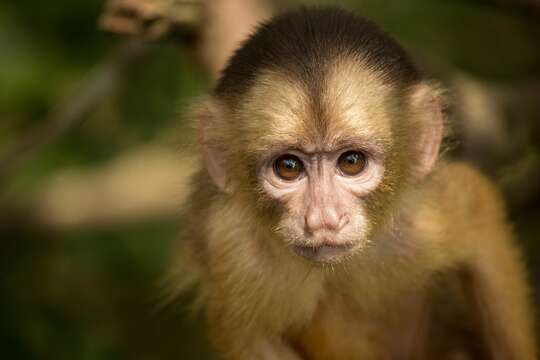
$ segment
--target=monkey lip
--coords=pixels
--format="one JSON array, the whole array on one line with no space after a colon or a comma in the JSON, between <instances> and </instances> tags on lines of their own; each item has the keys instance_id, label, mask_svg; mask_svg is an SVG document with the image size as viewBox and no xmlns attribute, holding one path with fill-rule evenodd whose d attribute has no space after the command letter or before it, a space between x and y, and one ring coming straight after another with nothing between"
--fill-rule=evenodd
<instances>
[{"instance_id":1,"label":"monkey lip","mask_svg":"<svg viewBox=\"0 0 540 360\"><path fill-rule=\"evenodd\" d=\"M321 244L308 246L309 245L294 245L293 249L296 254L305 258L312 261L321 262L331 262L341 256L349 252L355 247L355 243L344 243L340 244L326 243Z\"/></svg>"}]
</instances>

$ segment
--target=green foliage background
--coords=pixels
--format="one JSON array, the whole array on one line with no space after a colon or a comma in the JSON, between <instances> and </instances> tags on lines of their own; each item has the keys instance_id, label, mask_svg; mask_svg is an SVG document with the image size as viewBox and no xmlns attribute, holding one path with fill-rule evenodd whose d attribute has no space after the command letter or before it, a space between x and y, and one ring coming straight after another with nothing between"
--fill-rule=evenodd
<instances>
[{"instance_id":1,"label":"green foliage background","mask_svg":"<svg viewBox=\"0 0 540 360\"><path fill-rule=\"evenodd\" d=\"M6 359L200 359L211 356L200 319L188 316L183 306L160 307L159 280L182 226L178 219L170 218L138 223L59 232L35 225L22 214L0 207L0 357ZM95 25L104 5L99 0L0 1L0 153L28 130L40 123L59 101L73 94L91 69L124 40L101 33ZM444 80L454 71L459 70L488 82L514 86L540 78L540 15L523 8L500 5L495 1L415 0L375 1L341 1L378 22L416 54L427 67ZM55 172L72 167L93 167L107 162L122 151L150 143L166 128L184 129L177 114L189 100L207 89L208 80L194 54L171 43L153 44L143 58L129 66L126 84L100 105L83 124L38 154L15 174L1 183L0 200L21 193L30 193ZM540 275L538 234L540 206L510 209L529 262L535 287L538 292ZM528 151L537 155L539 144L535 134ZM484 169L493 175L497 169Z\"/></svg>"}]
</instances>

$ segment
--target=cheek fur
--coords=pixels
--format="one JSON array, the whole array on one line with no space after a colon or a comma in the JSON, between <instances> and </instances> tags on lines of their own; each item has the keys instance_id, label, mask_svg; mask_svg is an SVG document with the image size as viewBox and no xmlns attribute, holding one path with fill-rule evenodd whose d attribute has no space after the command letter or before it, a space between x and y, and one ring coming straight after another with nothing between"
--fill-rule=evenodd
<instances>
[{"instance_id":1,"label":"cheek fur","mask_svg":"<svg viewBox=\"0 0 540 360\"><path fill-rule=\"evenodd\" d=\"M359 242L364 243L371 232L372 226L372 221L368 209L366 209L366 204L364 200L360 198L353 198L355 200L346 205L346 212L349 219L348 225L341 231L339 235L344 242Z\"/></svg>"},{"instance_id":2,"label":"cheek fur","mask_svg":"<svg viewBox=\"0 0 540 360\"><path fill-rule=\"evenodd\" d=\"M305 234L303 229L303 225L299 221L300 217L296 216L292 216L286 213L281 217L281 218L276 229L277 234L283 239L286 244L290 244L305 243Z\"/></svg>"}]
</instances>

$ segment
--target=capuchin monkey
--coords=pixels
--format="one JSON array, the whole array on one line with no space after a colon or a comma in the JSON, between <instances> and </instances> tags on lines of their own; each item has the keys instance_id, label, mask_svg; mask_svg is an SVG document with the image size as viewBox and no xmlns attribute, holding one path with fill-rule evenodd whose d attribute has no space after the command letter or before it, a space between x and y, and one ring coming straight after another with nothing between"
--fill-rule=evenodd
<instances>
[{"instance_id":1,"label":"capuchin monkey","mask_svg":"<svg viewBox=\"0 0 540 360\"><path fill-rule=\"evenodd\" d=\"M205 313L211 340L224 358L238 360L449 359L501 359L532 360L537 358L532 312L523 262L514 242L501 199L491 183L467 165L438 158L445 131L440 90L420 73L400 46L370 21L338 8L304 8L282 14L264 24L232 56L214 90L195 107L202 166L193 179L193 191L186 207L187 228L172 275L178 292L192 285L197 288L197 302Z\"/></svg>"}]
</instances>

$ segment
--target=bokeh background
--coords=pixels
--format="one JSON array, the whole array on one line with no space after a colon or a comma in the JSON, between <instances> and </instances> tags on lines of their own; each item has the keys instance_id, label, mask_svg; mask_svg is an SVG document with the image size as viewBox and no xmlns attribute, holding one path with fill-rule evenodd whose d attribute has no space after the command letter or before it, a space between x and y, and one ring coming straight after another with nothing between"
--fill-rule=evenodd
<instances>
[{"instance_id":1,"label":"bokeh background","mask_svg":"<svg viewBox=\"0 0 540 360\"><path fill-rule=\"evenodd\" d=\"M180 211L193 161L192 124L184 113L188 103L210 87L216 72L200 41L213 42L202 35L212 9L201 10L200 1L124 0L124 8L115 8L119 1L85 0L21 0L0 2L0 359L213 359L200 317L188 315L188 295L171 304L163 304L162 278L182 228ZM453 123L453 136L446 156L471 161L498 184L507 200L511 218L527 261L538 307L540 276L540 4L537 0L363 0L338 2L376 21L410 50L429 75L440 80L449 90L449 115ZM283 0L268 2L266 6L281 9L299 2ZM159 6L174 6L174 11L159 12Z\"/></svg>"}]
</instances>

